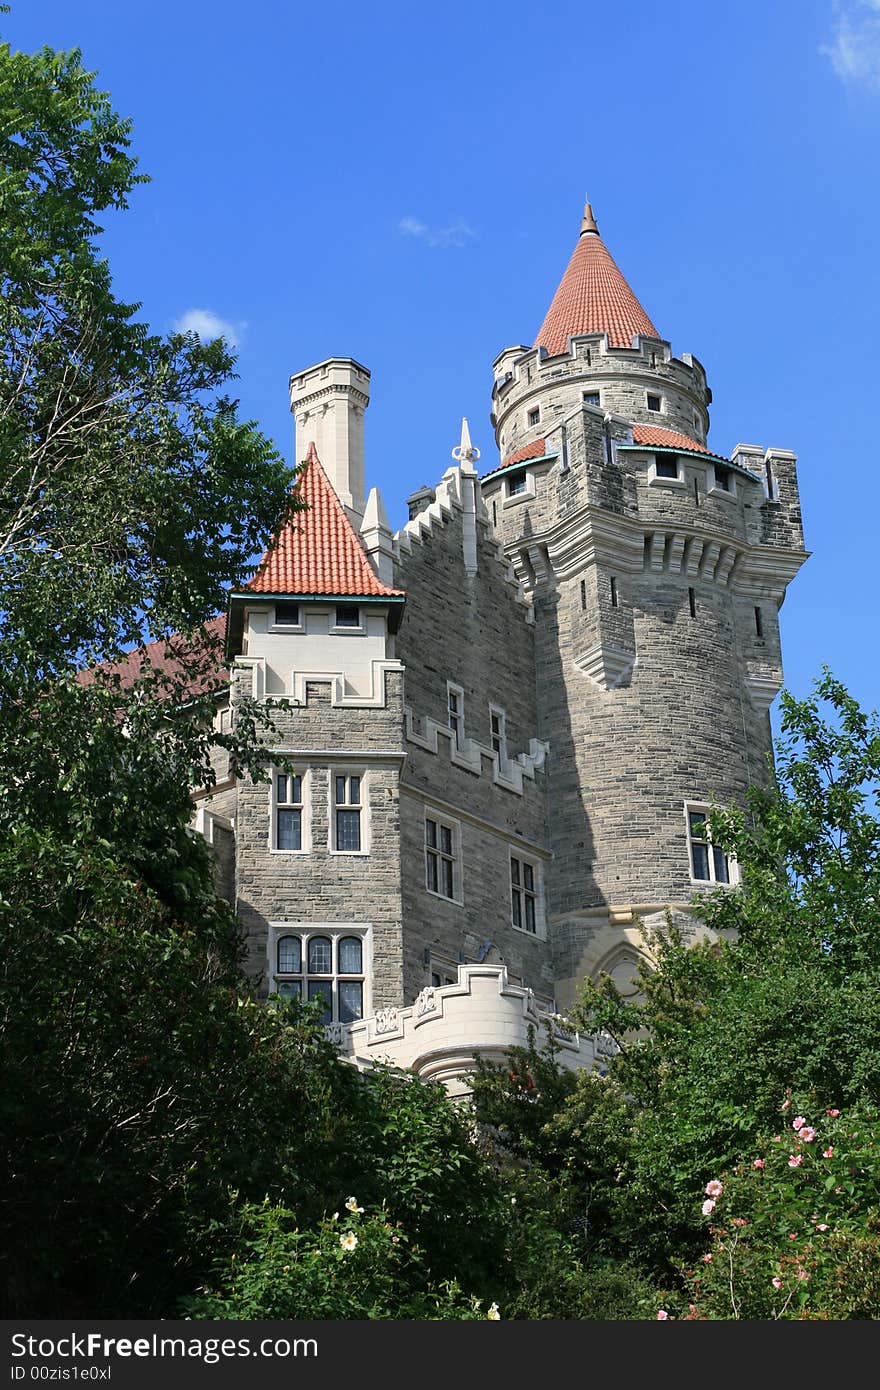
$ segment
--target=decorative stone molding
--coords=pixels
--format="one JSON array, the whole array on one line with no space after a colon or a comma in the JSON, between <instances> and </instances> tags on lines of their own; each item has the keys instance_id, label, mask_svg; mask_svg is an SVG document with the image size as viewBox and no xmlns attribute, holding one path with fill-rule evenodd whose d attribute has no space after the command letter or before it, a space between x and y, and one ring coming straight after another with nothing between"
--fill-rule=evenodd
<instances>
[{"instance_id":1,"label":"decorative stone molding","mask_svg":"<svg viewBox=\"0 0 880 1390\"><path fill-rule=\"evenodd\" d=\"M477 1056L501 1062L512 1046L527 1046L530 1027L539 1035L548 1029L556 1046L558 1063L569 1069L591 1068L604 1064L592 1039L578 1034L559 1017L536 1003L532 990L511 984L504 965L472 964L459 966L456 984L424 989L408 1008L383 1010L372 1018L345 1025L333 1025L333 1040L345 1056L361 1069L383 1062L413 1071L424 1078L442 1080L454 1095L467 1092ZM395 1015L397 1033L390 1032L390 1016Z\"/></svg>"},{"instance_id":2,"label":"decorative stone molding","mask_svg":"<svg viewBox=\"0 0 880 1390\"><path fill-rule=\"evenodd\" d=\"M743 683L754 708L763 713L767 712L782 686L781 672L779 676L769 674L744 676Z\"/></svg>"},{"instance_id":3,"label":"decorative stone molding","mask_svg":"<svg viewBox=\"0 0 880 1390\"><path fill-rule=\"evenodd\" d=\"M389 673L403 673L404 668L401 662L394 660L375 660L371 662L370 690L366 693L350 695L345 694L345 678L342 672L327 672L295 671L291 673L291 695L266 696L266 657L239 657L235 659L234 670L251 670L252 689L250 693L253 699L262 702L268 699L290 699L295 705L304 706L308 704L307 686L311 684L329 684L331 695L331 706L347 708L386 708L388 703L387 677Z\"/></svg>"},{"instance_id":4,"label":"decorative stone molding","mask_svg":"<svg viewBox=\"0 0 880 1390\"><path fill-rule=\"evenodd\" d=\"M472 466L467 464L448 469L437 486L434 500L407 522L393 537L394 554L398 561L412 550L413 544L422 544L436 526L446 526L456 511L463 512L464 531L463 538L465 567L468 573L476 573L476 550L475 527L478 522L485 528L489 527L488 514L477 487L477 475ZM503 547L499 542L494 548L497 560L504 572L506 581L515 591L516 600L524 607L526 620L533 623L534 619L531 603L505 555Z\"/></svg>"},{"instance_id":5,"label":"decorative stone molding","mask_svg":"<svg viewBox=\"0 0 880 1390\"><path fill-rule=\"evenodd\" d=\"M574 658L575 665L591 680L602 689L606 691L622 687L629 684L637 659L634 651L601 644L596 644Z\"/></svg>"},{"instance_id":6,"label":"decorative stone molding","mask_svg":"<svg viewBox=\"0 0 880 1390\"><path fill-rule=\"evenodd\" d=\"M406 739L429 753L438 754L440 739L446 742L451 762L477 776L482 776L484 760L491 764L493 783L518 795L523 795L523 777L534 780L536 772L543 768L549 748L548 744L537 739L530 739L528 752L519 754L514 758L503 759L496 751L466 737L459 745L453 730L426 715L423 721L423 732L416 732L414 712L410 706L405 706Z\"/></svg>"}]
</instances>

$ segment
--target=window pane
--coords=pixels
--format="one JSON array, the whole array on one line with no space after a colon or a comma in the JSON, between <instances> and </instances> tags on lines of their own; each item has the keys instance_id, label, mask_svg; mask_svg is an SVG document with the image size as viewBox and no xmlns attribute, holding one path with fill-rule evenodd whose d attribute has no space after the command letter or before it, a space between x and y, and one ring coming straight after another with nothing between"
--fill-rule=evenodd
<instances>
[{"instance_id":1,"label":"window pane","mask_svg":"<svg viewBox=\"0 0 880 1390\"><path fill-rule=\"evenodd\" d=\"M308 943L308 967L309 973L322 974L330 974L332 969L332 945L329 938L319 937L312 937Z\"/></svg>"},{"instance_id":2,"label":"window pane","mask_svg":"<svg viewBox=\"0 0 880 1390\"><path fill-rule=\"evenodd\" d=\"M723 850L717 846L712 846L712 852L715 876L715 880L720 883L729 883L729 878L727 858Z\"/></svg>"},{"instance_id":3,"label":"window pane","mask_svg":"<svg viewBox=\"0 0 880 1390\"><path fill-rule=\"evenodd\" d=\"M277 993L281 996L288 999L301 999L302 985L300 980L288 980L277 982Z\"/></svg>"},{"instance_id":4,"label":"window pane","mask_svg":"<svg viewBox=\"0 0 880 1390\"><path fill-rule=\"evenodd\" d=\"M523 876L525 888L530 892L534 892L534 879L533 866L527 863L523 863Z\"/></svg>"},{"instance_id":5,"label":"window pane","mask_svg":"<svg viewBox=\"0 0 880 1390\"><path fill-rule=\"evenodd\" d=\"M292 786L291 799L294 804L302 804L302 777L296 774L292 779Z\"/></svg>"},{"instance_id":6,"label":"window pane","mask_svg":"<svg viewBox=\"0 0 880 1390\"><path fill-rule=\"evenodd\" d=\"M330 981L310 981L308 985L308 997L310 1001L317 998L323 998L324 1006L321 1022L326 1024L332 1021L332 987Z\"/></svg>"},{"instance_id":7,"label":"window pane","mask_svg":"<svg viewBox=\"0 0 880 1390\"><path fill-rule=\"evenodd\" d=\"M430 890L434 892L439 892L438 869L438 860L436 855L429 853L427 859L427 885Z\"/></svg>"},{"instance_id":8,"label":"window pane","mask_svg":"<svg viewBox=\"0 0 880 1390\"><path fill-rule=\"evenodd\" d=\"M454 898L453 871L453 866L452 861L444 859L440 861L441 869L441 875L442 891L444 895L450 898Z\"/></svg>"},{"instance_id":9,"label":"window pane","mask_svg":"<svg viewBox=\"0 0 880 1390\"><path fill-rule=\"evenodd\" d=\"M458 702L460 698L456 692L450 691L448 695L448 699L449 711L454 714L458 712L459 706Z\"/></svg>"},{"instance_id":10,"label":"window pane","mask_svg":"<svg viewBox=\"0 0 880 1390\"><path fill-rule=\"evenodd\" d=\"M340 974L360 974L362 970L362 943L359 937L345 937L340 940L338 947L338 969Z\"/></svg>"},{"instance_id":11,"label":"window pane","mask_svg":"<svg viewBox=\"0 0 880 1390\"><path fill-rule=\"evenodd\" d=\"M520 881L520 865L518 860L512 857L511 862L511 875L512 881L515 885L519 885Z\"/></svg>"},{"instance_id":12,"label":"window pane","mask_svg":"<svg viewBox=\"0 0 880 1390\"><path fill-rule=\"evenodd\" d=\"M278 774L277 779L277 801L280 803L286 803L288 799L288 777L284 774Z\"/></svg>"},{"instance_id":13,"label":"window pane","mask_svg":"<svg viewBox=\"0 0 880 1390\"><path fill-rule=\"evenodd\" d=\"M346 780L344 776L337 776L335 779L335 801L336 805L344 805L346 801Z\"/></svg>"},{"instance_id":14,"label":"window pane","mask_svg":"<svg viewBox=\"0 0 880 1390\"><path fill-rule=\"evenodd\" d=\"M437 846L437 823L432 820L426 819L426 841L427 845L433 848Z\"/></svg>"},{"instance_id":15,"label":"window pane","mask_svg":"<svg viewBox=\"0 0 880 1390\"><path fill-rule=\"evenodd\" d=\"M691 836L696 839L706 839L706 820L705 813L695 813L691 812L689 815L689 823Z\"/></svg>"},{"instance_id":16,"label":"window pane","mask_svg":"<svg viewBox=\"0 0 880 1390\"><path fill-rule=\"evenodd\" d=\"M520 891L514 891L512 897L512 913L514 926L522 927L522 919L521 896Z\"/></svg>"},{"instance_id":17,"label":"window pane","mask_svg":"<svg viewBox=\"0 0 880 1390\"><path fill-rule=\"evenodd\" d=\"M527 930L532 933L536 933L535 902L533 898L525 897L525 925Z\"/></svg>"},{"instance_id":18,"label":"window pane","mask_svg":"<svg viewBox=\"0 0 880 1390\"><path fill-rule=\"evenodd\" d=\"M340 981L338 987L339 1015L339 1021L343 1023L351 1022L363 1016L363 984L359 981Z\"/></svg>"},{"instance_id":19,"label":"window pane","mask_svg":"<svg viewBox=\"0 0 880 1390\"><path fill-rule=\"evenodd\" d=\"M275 603L275 625L299 625L299 617L298 606L294 603Z\"/></svg>"},{"instance_id":20,"label":"window pane","mask_svg":"<svg viewBox=\"0 0 880 1390\"><path fill-rule=\"evenodd\" d=\"M359 608L355 605L341 605L336 607L336 627L358 627L360 624L360 617Z\"/></svg>"},{"instance_id":21,"label":"window pane","mask_svg":"<svg viewBox=\"0 0 880 1390\"><path fill-rule=\"evenodd\" d=\"M277 967L278 973L300 974L301 970L301 962L302 958L300 937L292 936L286 936L279 939L277 946Z\"/></svg>"},{"instance_id":22,"label":"window pane","mask_svg":"<svg viewBox=\"0 0 880 1390\"><path fill-rule=\"evenodd\" d=\"M277 848L284 850L301 850L301 811L297 809L291 809L279 808L277 815Z\"/></svg>"},{"instance_id":23,"label":"window pane","mask_svg":"<svg viewBox=\"0 0 880 1390\"><path fill-rule=\"evenodd\" d=\"M343 851L360 851L361 846L360 831L360 811L339 810L337 814L337 828L336 849Z\"/></svg>"},{"instance_id":24,"label":"window pane","mask_svg":"<svg viewBox=\"0 0 880 1390\"><path fill-rule=\"evenodd\" d=\"M709 880L710 876L709 871L708 850L705 844L694 842L692 846L693 875L696 880Z\"/></svg>"},{"instance_id":25,"label":"window pane","mask_svg":"<svg viewBox=\"0 0 880 1390\"><path fill-rule=\"evenodd\" d=\"M440 846L444 854L451 856L453 852L452 837L452 831L450 827L440 825Z\"/></svg>"},{"instance_id":26,"label":"window pane","mask_svg":"<svg viewBox=\"0 0 880 1390\"><path fill-rule=\"evenodd\" d=\"M349 805L360 805L360 784L361 780L359 776L353 776L349 778Z\"/></svg>"}]
</instances>

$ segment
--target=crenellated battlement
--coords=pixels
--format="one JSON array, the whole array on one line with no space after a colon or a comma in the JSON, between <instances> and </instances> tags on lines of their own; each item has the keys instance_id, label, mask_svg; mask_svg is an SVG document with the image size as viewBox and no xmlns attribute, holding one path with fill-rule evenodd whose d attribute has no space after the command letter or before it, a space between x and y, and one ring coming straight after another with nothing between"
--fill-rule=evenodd
<instances>
[{"instance_id":1,"label":"crenellated battlement","mask_svg":"<svg viewBox=\"0 0 880 1390\"><path fill-rule=\"evenodd\" d=\"M580 403L592 404L630 421L675 430L704 445L708 434L711 394L702 365L691 353L674 358L668 341L637 335L629 348L612 346L606 333L594 333L570 338L567 352L550 357L542 347L506 349L496 360L492 420L502 461L513 451L529 444Z\"/></svg>"}]
</instances>

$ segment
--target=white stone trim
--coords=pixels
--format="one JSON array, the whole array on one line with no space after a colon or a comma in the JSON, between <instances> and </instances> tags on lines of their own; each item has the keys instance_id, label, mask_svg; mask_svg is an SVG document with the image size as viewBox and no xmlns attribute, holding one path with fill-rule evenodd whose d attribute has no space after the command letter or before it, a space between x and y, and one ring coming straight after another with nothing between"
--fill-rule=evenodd
<instances>
[{"instance_id":1,"label":"white stone trim","mask_svg":"<svg viewBox=\"0 0 880 1390\"><path fill-rule=\"evenodd\" d=\"M444 811L437 810L433 805L425 804L423 819L423 850L424 856L425 890L428 894L442 901L459 906L464 906L464 876L460 821ZM447 895L429 887L428 882L428 852L435 852L434 847L429 847L427 839L427 824L428 818L450 830L452 837L452 854L447 856L439 847L436 851L442 859L452 859L453 895Z\"/></svg>"},{"instance_id":2,"label":"white stone trim","mask_svg":"<svg viewBox=\"0 0 880 1390\"><path fill-rule=\"evenodd\" d=\"M372 1017L328 1031L344 1056L363 1069L380 1061L411 1070L423 1078L442 1081L455 1093L467 1093L469 1075L474 1071L477 1055L501 1063L512 1046L526 1046L530 1026L540 1035L549 1027L558 1051L557 1060L568 1069L592 1068L603 1063L593 1039L566 1028L563 1019L539 1005L531 988L511 984L505 965L469 964L459 966L457 984L424 988L410 1006L385 1008Z\"/></svg>"},{"instance_id":3,"label":"white stone trim","mask_svg":"<svg viewBox=\"0 0 880 1390\"><path fill-rule=\"evenodd\" d=\"M330 855L345 858L367 858L371 852L370 780L368 768L360 764L345 763L336 765L328 771L327 797L328 827L328 843L327 848ZM339 849L336 844L336 811L358 809L360 818L359 823L361 848L357 850ZM360 778L360 802L357 807L346 803L337 803L335 799L335 777L344 777L347 781L352 775Z\"/></svg>"},{"instance_id":4,"label":"white stone trim","mask_svg":"<svg viewBox=\"0 0 880 1390\"><path fill-rule=\"evenodd\" d=\"M735 855L724 851L727 862L729 878L729 883L719 882L715 877L715 873L711 837L709 831L708 818L712 808L711 804L702 799L684 800L684 813L689 875L691 884L699 888L734 888L740 883L740 868ZM707 820L705 842L708 847L707 859L710 875L708 879L695 878L693 871L692 845L693 840L689 818L691 814L703 815Z\"/></svg>"},{"instance_id":5,"label":"white stone trim","mask_svg":"<svg viewBox=\"0 0 880 1390\"><path fill-rule=\"evenodd\" d=\"M267 941L267 966L266 979L270 995L277 993L276 978L277 945L279 938L289 935L297 935L302 938L319 935L335 938L337 951L339 939L346 936L358 936L363 942L362 970L363 988L363 1014L365 1019L370 1016L372 1005L373 945L373 922L304 921L270 920L268 924ZM334 1003L338 1002L336 987L340 975L337 970L332 976L334 984ZM309 976L304 940L303 977ZM334 1024L336 1028L356 1027L356 1024L344 1025Z\"/></svg>"},{"instance_id":6,"label":"white stone trim","mask_svg":"<svg viewBox=\"0 0 880 1390\"><path fill-rule=\"evenodd\" d=\"M268 848L270 853L282 856L302 856L312 853L312 824L311 807L312 783L311 768L307 766L294 774L281 774L301 776L302 782L301 822L301 848L297 850L279 848L277 844L277 776L280 769L274 764L270 767L269 790L269 819Z\"/></svg>"}]
</instances>

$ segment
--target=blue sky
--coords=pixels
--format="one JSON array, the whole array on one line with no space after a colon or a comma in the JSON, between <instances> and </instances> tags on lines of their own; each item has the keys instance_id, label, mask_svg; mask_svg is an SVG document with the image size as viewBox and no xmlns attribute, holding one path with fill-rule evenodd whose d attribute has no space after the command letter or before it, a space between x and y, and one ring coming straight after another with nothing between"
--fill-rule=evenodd
<instances>
[{"instance_id":1,"label":"blue sky","mask_svg":"<svg viewBox=\"0 0 880 1390\"><path fill-rule=\"evenodd\" d=\"M351 355L371 368L373 397L367 419L368 483L380 485L394 526L402 524L406 493L443 475L464 413L487 468L496 460L488 418L492 360L504 346L532 340L574 245L585 190L592 199L603 237L661 334L705 364L714 395L710 444L724 455L739 441L793 449L798 454L807 544L814 554L792 585L782 615L786 683L800 696L826 661L865 706L880 706L876 603L878 496L873 421L878 400L880 0L632 0L612 6L559 2L314 4L182 0L16 0L0 29L19 48L80 46L119 110L135 120L133 147L152 182L134 192L131 210L108 223L106 243L120 296L140 300L154 329L169 330L194 310L230 330L238 343L241 408L293 455L286 385L290 373L329 355Z\"/></svg>"}]
</instances>

